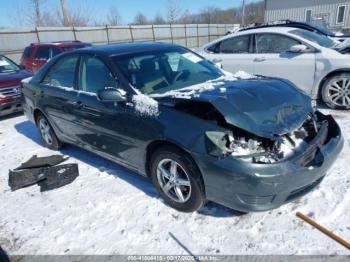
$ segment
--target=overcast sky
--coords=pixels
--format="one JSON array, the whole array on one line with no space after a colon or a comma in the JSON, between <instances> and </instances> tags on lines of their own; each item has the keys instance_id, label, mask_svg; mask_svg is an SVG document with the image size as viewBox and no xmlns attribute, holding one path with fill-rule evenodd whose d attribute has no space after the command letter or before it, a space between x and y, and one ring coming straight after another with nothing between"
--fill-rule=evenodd
<instances>
[{"instance_id":1,"label":"overcast sky","mask_svg":"<svg viewBox=\"0 0 350 262\"><path fill-rule=\"evenodd\" d=\"M166 6L167 0L66 0L67 5L72 7L85 6L90 9L93 16L93 21L102 22L106 20L105 17L111 7L113 6L117 7L122 18L122 22L126 24L132 22L137 12L141 11L149 18L153 18L158 13L165 15ZM241 0L178 0L180 7L184 10L188 9L190 13L198 13L203 8L207 6L215 6L224 9L232 7L236 7L241 5ZM13 16L16 12L17 6L19 5L23 7L28 6L29 0L0 0L0 8L1 12L0 19L0 27L15 27ZM46 7L53 9L59 8L60 0L42 0L47 2ZM257 0L246 0L246 2L254 2Z\"/></svg>"}]
</instances>

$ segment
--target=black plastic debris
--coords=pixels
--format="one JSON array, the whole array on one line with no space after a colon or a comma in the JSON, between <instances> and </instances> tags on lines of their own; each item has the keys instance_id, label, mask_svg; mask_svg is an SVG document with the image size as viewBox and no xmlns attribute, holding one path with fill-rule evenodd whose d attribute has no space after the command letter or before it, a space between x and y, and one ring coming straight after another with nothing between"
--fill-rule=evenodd
<instances>
[{"instance_id":1,"label":"black plastic debris","mask_svg":"<svg viewBox=\"0 0 350 262\"><path fill-rule=\"evenodd\" d=\"M33 185L42 180L45 179L45 174L44 174L47 168L47 167L43 168L37 168L29 169L17 170L9 171L9 177L8 184L10 187L12 191L19 189L24 187Z\"/></svg>"},{"instance_id":2,"label":"black plastic debris","mask_svg":"<svg viewBox=\"0 0 350 262\"><path fill-rule=\"evenodd\" d=\"M43 167L49 167L57 165L67 160L70 157L66 157L61 155L54 155L46 157L37 157L37 155L32 156L27 162L20 164L22 165L13 170L18 170L25 169Z\"/></svg>"},{"instance_id":3,"label":"black plastic debris","mask_svg":"<svg viewBox=\"0 0 350 262\"><path fill-rule=\"evenodd\" d=\"M55 155L47 157L38 157L35 155L30 159L17 168L9 171L9 177L8 184L12 191L14 191L18 189L36 184L40 185L40 190L41 192L61 187L70 183L74 181L79 174L78 165L76 164L69 164L57 165L69 159L68 157L64 157L60 155Z\"/></svg>"},{"instance_id":4,"label":"black plastic debris","mask_svg":"<svg viewBox=\"0 0 350 262\"><path fill-rule=\"evenodd\" d=\"M76 164L64 164L66 165L61 165L48 168L47 169L45 173L45 179L38 182L39 187L40 185L40 190L41 192L50 190L58 188L68 184L72 183L79 174L78 165Z\"/></svg>"}]
</instances>

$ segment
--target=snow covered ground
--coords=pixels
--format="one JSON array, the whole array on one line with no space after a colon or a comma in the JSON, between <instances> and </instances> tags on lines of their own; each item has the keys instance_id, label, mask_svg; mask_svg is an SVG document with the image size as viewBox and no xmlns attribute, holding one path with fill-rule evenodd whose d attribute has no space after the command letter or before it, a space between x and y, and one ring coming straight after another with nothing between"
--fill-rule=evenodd
<instances>
[{"instance_id":1,"label":"snow covered ground","mask_svg":"<svg viewBox=\"0 0 350 262\"><path fill-rule=\"evenodd\" d=\"M10 254L119 254L188 254L173 237L194 254L350 254L346 249L296 217L295 212L302 211L350 242L350 170L349 166L350 146L350 112L322 110L333 114L341 126L345 139L345 145L340 157L318 189L297 201L269 212L240 215L233 211L212 203L208 204L199 212L191 214L180 213L164 204L150 182L146 179L102 158L72 146L67 146L61 153L71 157L67 163L79 163L80 175L73 183L58 189L41 193L37 185L11 192L7 184L9 169L13 169L33 155L43 156L57 153L42 147L38 132L35 127L22 116L12 117L0 121L0 246Z\"/></svg>"}]
</instances>

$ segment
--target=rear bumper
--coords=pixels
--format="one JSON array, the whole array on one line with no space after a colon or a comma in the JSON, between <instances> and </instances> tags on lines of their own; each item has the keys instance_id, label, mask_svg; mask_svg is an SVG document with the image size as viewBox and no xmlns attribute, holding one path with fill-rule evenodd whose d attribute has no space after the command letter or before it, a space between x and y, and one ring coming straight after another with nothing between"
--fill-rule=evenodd
<instances>
[{"instance_id":1,"label":"rear bumper","mask_svg":"<svg viewBox=\"0 0 350 262\"><path fill-rule=\"evenodd\" d=\"M21 98L19 97L20 98L15 98L13 101L5 103L0 103L0 116L4 116L10 114L22 111L22 109Z\"/></svg>"},{"instance_id":2,"label":"rear bumper","mask_svg":"<svg viewBox=\"0 0 350 262\"><path fill-rule=\"evenodd\" d=\"M336 159L342 148L344 143L340 128L331 116L325 116L319 113L319 117L328 122L327 137L323 144L316 144L317 150L311 161L308 165L300 164L300 159L284 161L272 164L255 164L238 160L231 156L223 159L216 159L208 156L204 159L200 157L195 159L202 172L204 181L207 199L237 210L245 212L258 211L264 211L276 208L287 202L291 201L306 194L320 184L326 173Z\"/></svg>"}]
</instances>

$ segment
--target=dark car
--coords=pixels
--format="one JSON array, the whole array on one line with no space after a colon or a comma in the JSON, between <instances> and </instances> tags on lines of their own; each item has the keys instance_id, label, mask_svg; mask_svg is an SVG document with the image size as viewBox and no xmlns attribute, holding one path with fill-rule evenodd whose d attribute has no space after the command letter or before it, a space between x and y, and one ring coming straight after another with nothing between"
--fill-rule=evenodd
<instances>
[{"instance_id":1,"label":"dark car","mask_svg":"<svg viewBox=\"0 0 350 262\"><path fill-rule=\"evenodd\" d=\"M57 41L59 42L35 43L31 44L25 48L21 58L20 64L26 69L34 74L38 70L52 58L57 55L64 52L86 47L92 44L85 43L78 41Z\"/></svg>"},{"instance_id":2,"label":"dark car","mask_svg":"<svg viewBox=\"0 0 350 262\"><path fill-rule=\"evenodd\" d=\"M21 101L21 90L20 88L22 79L27 78L31 76L31 74L25 70L24 70L10 59L0 54L0 116L2 116L21 111L22 110Z\"/></svg>"},{"instance_id":3,"label":"dark car","mask_svg":"<svg viewBox=\"0 0 350 262\"><path fill-rule=\"evenodd\" d=\"M273 27L279 27L281 26L297 28L317 33L328 37L341 42L345 41L346 39L350 39L350 35L334 32L324 27L305 22L289 20L288 19L286 20L282 20L266 23L257 23L246 26L239 29L238 31L244 31L252 29L260 28ZM231 31L227 33L232 33Z\"/></svg>"},{"instance_id":4,"label":"dark car","mask_svg":"<svg viewBox=\"0 0 350 262\"><path fill-rule=\"evenodd\" d=\"M45 145L58 151L64 143L74 144L121 164L145 176L150 177L160 194L170 206L182 211L193 211L198 209L208 200L242 211L262 211L274 208L305 194L320 184L326 173L337 157L343 145L341 131L333 118L314 110L311 104L311 99L286 80L251 76L241 73L236 76L228 75L213 64L189 50L175 45L155 43L130 43L82 49L63 54L53 59L24 86L24 107L26 116L38 126Z\"/></svg>"}]
</instances>

